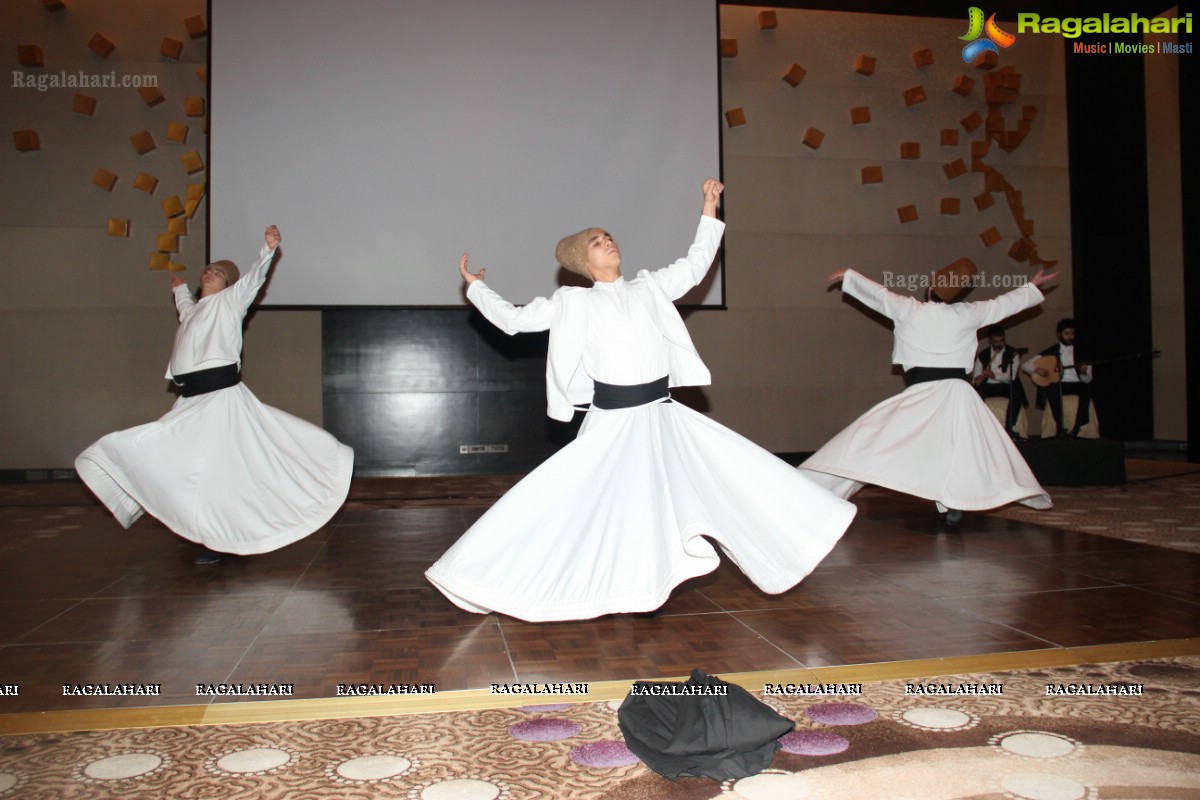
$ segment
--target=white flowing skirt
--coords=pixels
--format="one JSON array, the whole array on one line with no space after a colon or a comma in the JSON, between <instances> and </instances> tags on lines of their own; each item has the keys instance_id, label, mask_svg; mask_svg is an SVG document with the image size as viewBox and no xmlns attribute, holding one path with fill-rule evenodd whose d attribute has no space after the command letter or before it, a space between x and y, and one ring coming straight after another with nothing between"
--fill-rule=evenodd
<instances>
[{"instance_id":1,"label":"white flowing skirt","mask_svg":"<svg viewBox=\"0 0 1200 800\"><path fill-rule=\"evenodd\" d=\"M714 571L720 562L709 536L759 588L768 593L784 592L809 574L834 546L852 520L857 508L809 481L789 465L730 430L679 403L656 403L629 409L589 411L578 437L515 485L426 572L426 577L460 608L477 613L498 612L531 621L584 619L606 614L651 611L661 606L678 583Z\"/></svg>"},{"instance_id":2,"label":"white flowing skirt","mask_svg":"<svg viewBox=\"0 0 1200 800\"><path fill-rule=\"evenodd\" d=\"M353 451L321 428L260 402L243 383L232 387L189 398L179 398L168 413L157 421L105 436L82 453L74 463L81 478L127 529L144 511L157 518L178 535L222 553L253 554L273 551L311 534L327 522L346 499L352 474Z\"/></svg>"},{"instance_id":3,"label":"white flowing skirt","mask_svg":"<svg viewBox=\"0 0 1200 800\"><path fill-rule=\"evenodd\" d=\"M1051 508L1051 501L1005 430L968 382L961 380L943 380L916 384L874 406L799 466L801 471L839 496L847 498L867 483L938 502L942 507L964 510L986 510L1017 501L1038 509Z\"/></svg>"}]
</instances>

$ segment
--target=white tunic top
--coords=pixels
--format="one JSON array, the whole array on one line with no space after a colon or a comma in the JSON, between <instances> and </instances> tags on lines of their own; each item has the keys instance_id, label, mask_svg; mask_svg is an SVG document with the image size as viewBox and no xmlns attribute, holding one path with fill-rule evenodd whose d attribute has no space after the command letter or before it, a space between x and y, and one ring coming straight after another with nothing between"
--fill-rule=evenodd
<instances>
[{"instance_id":1,"label":"white tunic top","mask_svg":"<svg viewBox=\"0 0 1200 800\"><path fill-rule=\"evenodd\" d=\"M978 329L1002 320L1041 302L1044 298L1039 289L1031 283L988 301L950 304L919 301L911 297L892 293L881 285L852 270L847 270L843 279L843 290L872 309L892 319L895 323L892 361L907 370L913 367L957 367L969 372L975 357Z\"/></svg>"},{"instance_id":2,"label":"white tunic top","mask_svg":"<svg viewBox=\"0 0 1200 800\"><path fill-rule=\"evenodd\" d=\"M547 414L552 418L569 422L576 406L591 402L594 380L628 385L648 382L668 375L670 387L708 385L712 379L673 303L701 281L713 263L725 226L720 220L702 215L688 255L657 271L641 270L631 281L619 281L625 288L608 287L600 283L590 288L562 287L549 298L540 297L521 307L512 305L480 280L473 281L467 288L467 297L490 322L509 334L550 330L547 363ZM662 371L656 363L644 369L630 368L641 377L635 380L611 380L588 370L588 347L595 347L591 319L593 311L611 321L615 309L622 309L619 316L636 313L629 337L624 338L626 351L644 344L637 339L649 330L644 324L648 320L656 334L650 338L664 347L667 369ZM591 354L592 365L611 377L609 367L624 371L620 357L605 357ZM597 366L601 360L608 366Z\"/></svg>"},{"instance_id":3,"label":"white tunic top","mask_svg":"<svg viewBox=\"0 0 1200 800\"><path fill-rule=\"evenodd\" d=\"M174 376L236 363L240 366L243 343L242 332L242 320L265 282L276 250L264 244L257 263L234 284L215 294L196 300L185 285L175 287L174 294L180 321L171 357L165 377L171 380Z\"/></svg>"},{"instance_id":4,"label":"white tunic top","mask_svg":"<svg viewBox=\"0 0 1200 800\"><path fill-rule=\"evenodd\" d=\"M589 295L588 340L584 350L583 367L593 380L615 385L635 385L651 382L667 375L669 368L666 341L641 303L633 296L624 278L620 277L612 283L596 283Z\"/></svg>"}]
</instances>

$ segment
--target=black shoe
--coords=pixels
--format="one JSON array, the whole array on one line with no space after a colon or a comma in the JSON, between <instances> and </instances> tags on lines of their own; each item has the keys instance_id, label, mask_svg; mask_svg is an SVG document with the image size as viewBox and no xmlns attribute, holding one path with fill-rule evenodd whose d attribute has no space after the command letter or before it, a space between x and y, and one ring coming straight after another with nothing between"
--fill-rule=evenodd
<instances>
[{"instance_id":1,"label":"black shoe","mask_svg":"<svg viewBox=\"0 0 1200 800\"><path fill-rule=\"evenodd\" d=\"M206 547L202 551L194 560L194 564L202 566L217 564L223 560L224 554L212 550Z\"/></svg>"},{"instance_id":2,"label":"black shoe","mask_svg":"<svg viewBox=\"0 0 1200 800\"><path fill-rule=\"evenodd\" d=\"M946 516L946 522L949 527L956 527L963 520L963 511L959 509L948 509Z\"/></svg>"}]
</instances>

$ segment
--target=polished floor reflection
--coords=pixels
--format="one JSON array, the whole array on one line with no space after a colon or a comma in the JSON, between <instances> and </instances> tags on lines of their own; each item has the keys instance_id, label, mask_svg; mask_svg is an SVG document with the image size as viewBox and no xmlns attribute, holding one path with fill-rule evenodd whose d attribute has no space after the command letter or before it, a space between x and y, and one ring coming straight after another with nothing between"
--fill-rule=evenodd
<instances>
[{"instance_id":1,"label":"polished floor reflection","mask_svg":"<svg viewBox=\"0 0 1200 800\"><path fill-rule=\"evenodd\" d=\"M568 623L532 624L502 616L461 613L426 582L422 572L504 491L507 479L469 478L426 483L422 492L391 492L373 486L374 502L353 501L318 533L281 551L200 568L191 562L198 549L146 518L125 532L79 488L59 488L57 497L29 489L26 500L8 491L0 511L0 550L5 572L0 587L0 685L20 687L0 697L0 713L236 701L197 695L197 684L293 684L295 698L334 697L339 684L435 684L439 691L487 687L490 683L599 681L684 675L697 666L714 673L817 667L1200 637L1200 556L974 513L956 530L941 526L930 504L874 489L859 495L860 515L834 551L806 581L781 596L762 595L731 565L681 586L659 612ZM64 686L79 684L162 684L158 696L64 696Z\"/></svg>"}]
</instances>

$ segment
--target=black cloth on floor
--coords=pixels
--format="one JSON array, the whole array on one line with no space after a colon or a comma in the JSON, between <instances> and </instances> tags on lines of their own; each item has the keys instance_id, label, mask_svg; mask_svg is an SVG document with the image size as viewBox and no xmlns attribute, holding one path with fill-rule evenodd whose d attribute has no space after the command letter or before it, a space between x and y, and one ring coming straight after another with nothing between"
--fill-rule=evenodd
<instances>
[{"instance_id":1,"label":"black cloth on floor","mask_svg":"<svg viewBox=\"0 0 1200 800\"><path fill-rule=\"evenodd\" d=\"M627 747L650 768L671 780L691 776L702 776L720 780L741 778L759 773L769 765L780 746L779 738L794 729L795 724L755 698L742 687L727 683L696 668L686 684L638 682L619 708L618 719ZM698 687L725 687L726 694L667 694L673 687L702 692Z\"/></svg>"}]
</instances>

